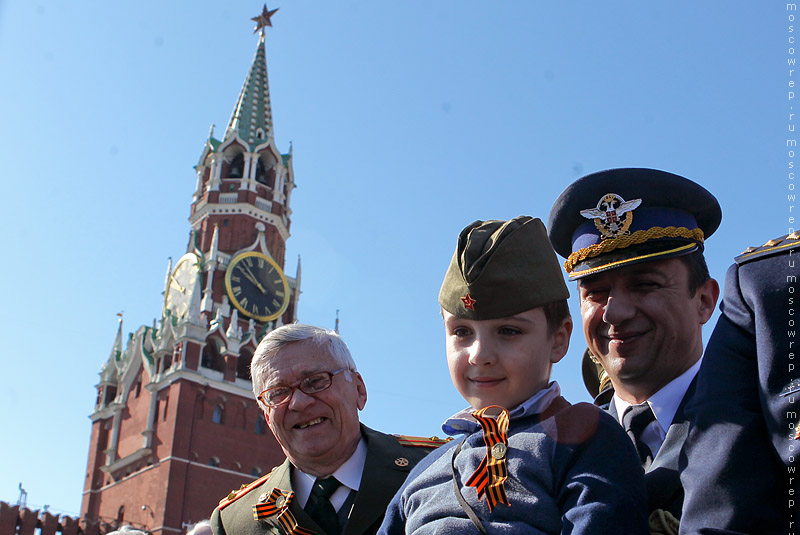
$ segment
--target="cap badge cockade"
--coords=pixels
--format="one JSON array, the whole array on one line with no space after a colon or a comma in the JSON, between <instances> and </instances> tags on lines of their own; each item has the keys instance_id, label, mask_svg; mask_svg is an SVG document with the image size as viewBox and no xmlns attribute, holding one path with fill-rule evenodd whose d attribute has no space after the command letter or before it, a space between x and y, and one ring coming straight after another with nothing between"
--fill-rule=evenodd
<instances>
[{"instance_id":1,"label":"cap badge cockade","mask_svg":"<svg viewBox=\"0 0 800 535\"><path fill-rule=\"evenodd\" d=\"M476 300L472 298L470 294L468 292L468 294L462 297L461 298L465 308L471 310L475 310L475 306Z\"/></svg>"},{"instance_id":2,"label":"cap badge cockade","mask_svg":"<svg viewBox=\"0 0 800 535\"><path fill-rule=\"evenodd\" d=\"M632 211L636 209L641 203L643 199L634 199L626 202L622 197L614 193L608 193L601 198L595 208L585 209L580 211L581 215L588 219L593 219L596 226L603 238L614 238L621 235L627 234L633 220L633 216Z\"/></svg>"}]
</instances>

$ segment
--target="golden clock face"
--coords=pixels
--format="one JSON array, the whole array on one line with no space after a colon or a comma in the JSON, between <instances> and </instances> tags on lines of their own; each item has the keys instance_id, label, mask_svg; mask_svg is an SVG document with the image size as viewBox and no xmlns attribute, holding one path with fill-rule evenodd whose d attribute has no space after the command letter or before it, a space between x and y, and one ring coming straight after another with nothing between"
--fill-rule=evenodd
<instances>
[{"instance_id":1,"label":"golden clock face","mask_svg":"<svg viewBox=\"0 0 800 535\"><path fill-rule=\"evenodd\" d=\"M164 310L171 310L172 317L179 318L185 315L191 302L193 289L200 274L199 269L199 259L194 253L187 253L180 258L174 270L170 276L165 298Z\"/></svg>"},{"instance_id":2,"label":"golden clock face","mask_svg":"<svg viewBox=\"0 0 800 535\"><path fill-rule=\"evenodd\" d=\"M270 321L279 317L287 309L289 302L289 289L288 282L277 263L266 255L256 252L246 252L238 255L232 259L227 269L225 277L225 286L227 294L233 305L242 313L259 321Z\"/></svg>"}]
</instances>

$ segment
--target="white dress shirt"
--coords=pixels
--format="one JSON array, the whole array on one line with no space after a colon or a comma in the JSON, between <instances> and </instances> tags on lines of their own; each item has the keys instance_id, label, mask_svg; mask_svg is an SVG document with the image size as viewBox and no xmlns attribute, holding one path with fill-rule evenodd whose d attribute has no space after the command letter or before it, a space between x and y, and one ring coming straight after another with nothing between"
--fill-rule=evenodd
<instances>
[{"instance_id":1,"label":"white dress shirt","mask_svg":"<svg viewBox=\"0 0 800 535\"><path fill-rule=\"evenodd\" d=\"M341 484L330 497L330 501L337 513L348 497L351 491L358 491L367 455L367 443L362 437L353 455L332 474ZM306 473L293 466L291 478L296 501L300 507L305 508L315 481L317 477Z\"/></svg>"}]
</instances>

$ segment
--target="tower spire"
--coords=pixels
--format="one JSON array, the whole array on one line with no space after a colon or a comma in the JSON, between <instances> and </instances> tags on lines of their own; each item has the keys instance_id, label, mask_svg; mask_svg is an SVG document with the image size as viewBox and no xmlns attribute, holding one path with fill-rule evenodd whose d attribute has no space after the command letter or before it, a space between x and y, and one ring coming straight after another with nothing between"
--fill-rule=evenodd
<instances>
[{"instance_id":1,"label":"tower spire","mask_svg":"<svg viewBox=\"0 0 800 535\"><path fill-rule=\"evenodd\" d=\"M265 3L261 14L251 19L256 22L255 32L260 32L258 45L251 66L232 114L226 131L225 138L237 134L252 147L265 142L273 137L271 108L265 50L265 28L272 25L271 18L278 9L269 11Z\"/></svg>"},{"instance_id":2,"label":"tower spire","mask_svg":"<svg viewBox=\"0 0 800 535\"><path fill-rule=\"evenodd\" d=\"M109 359L109 361L116 363L119 361L122 354L122 334L123 316L123 312L117 313L118 321L118 329L113 346L112 347Z\"/></svg>"}]
</instances>

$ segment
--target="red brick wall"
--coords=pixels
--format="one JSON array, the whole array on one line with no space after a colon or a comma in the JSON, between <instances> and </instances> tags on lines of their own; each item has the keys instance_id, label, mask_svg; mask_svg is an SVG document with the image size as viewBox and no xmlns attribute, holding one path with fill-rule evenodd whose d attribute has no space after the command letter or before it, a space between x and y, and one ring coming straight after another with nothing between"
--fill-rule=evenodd
<instances>
[{"instance_id":1,"label":"red brick wall","mask_svg":"<svg viewBox=\"0 0 800 535\"><path fill-rule=\"evenodd\" d=\"M160 400L156 427L152 442L154 463L148 467L148 458L131 465L132 473L126 476L127 468L119 474L107 474L99 470L105 458L96 448L101 432L97 430L99 422L94 425L90 450L90 476L101 477L107 483L84 496L82 511L84 517L116 520L121 504L125 509L124 521L146 526L150 532L167 535L185 532L185 526L209 517L215 505L232 490L253 480L251 470L257 466L264 474L285 460L283 454L268 428L263 434L256 434L256 422L261 412L251 395L239 396L180 378L157 393ZM129 396L130 409L120 431L120 458L141 448L150 392L143 387L139 397ZM224 407L222 424L213 423L212 418L217 403ZM209 466L209 460L213 457L220 460L218 467ZM123 438L126 445L123 455Z\"/></svg>"}]
</instances>

